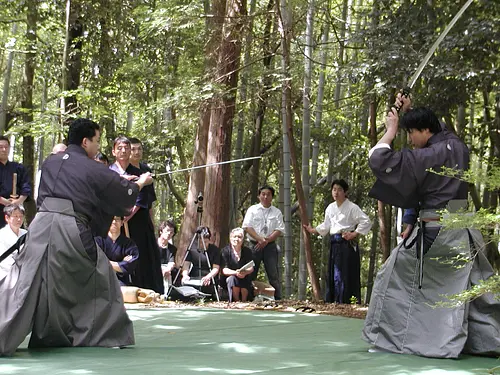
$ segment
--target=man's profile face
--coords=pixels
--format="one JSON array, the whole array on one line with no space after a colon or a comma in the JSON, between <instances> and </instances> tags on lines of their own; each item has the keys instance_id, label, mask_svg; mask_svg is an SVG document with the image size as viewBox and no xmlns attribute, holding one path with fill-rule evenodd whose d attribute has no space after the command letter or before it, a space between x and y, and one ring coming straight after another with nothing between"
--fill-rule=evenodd
<instances>
[{"instance_id":1,"label":"man's profile face","mask_svg":"<svg viewBox=\"0 0 500 375\"><path fill-rule=\"evenodd\" d=\"M142 161L143 153L143 149L142 144L138 143L134 144L131 144L131 152L130 159L134 161L139 162L141 159Z\"/></svg>"},{"instance_id":2,"label":"man's profile face","mask_svg":"<svg viewBox=\"0 0 500 375\"><path fill-rule=\"evenodd\" d=\"M0 161L7 161L10 150L10 146L7 140L1 140L0 143Z\"/></svg>"},{"instance_id":3,"label":"man's profile face","mask_svg":"<svg viewBox=\"0 0 500 375\"><path fill-rule=\"evenodd\" d=\"M260 202L263 206L267 208L268 207L271 205L273 197L271 190L267 189L262 189L258 197Z\"/></svg>"},{"instance_id":4,"label":"man's profile face","mask_svg":"<svg viewBox=\"0 0 500 375\"><path fill-rule=\"evenodd\" d=\"M115 157L117 161L121 161L128 162L130 159L131 149L130 144L129 144L125 142L118 142L114 147L112 152Z\"/></svg>"},{"instance_id":5,"label":"man's profile face","mask_svg":"<svg viewBox=\"0 0 500 375\"><path fill-rule=\"evenodd\" d=\"M99 151L100 143L100 131L96 129L95 135L91 138L84 138L82 142L82 146L85 150L88 156L92 159L96 156Z\"/></svg>"},{"instance_id":6,"label":"man's profile face","mask_svg":"<svg viewBox=\"0 0 500 375\"><path fill-rule=\"evenodd\" d=\"M411 144L416 148L424 148L426 145L429 139L432 135L429 131L429 129L424 129L420 130L416 129L408 129L408 137Z\"/></svg>"},{"instance_id":7,"label":"man's profile face","mask_svg":"<svg viewBox=\"0 0 500 375\"><path fill-rule=\"evenodd\" d=\"M10 216L6 215L5 216L5 220L10 227L14 232L14 230L16 231L20 229L23 223L24 219L24 214L19 210L17 209L13 211L13 212Z\"/></svg>"}]
</instances>

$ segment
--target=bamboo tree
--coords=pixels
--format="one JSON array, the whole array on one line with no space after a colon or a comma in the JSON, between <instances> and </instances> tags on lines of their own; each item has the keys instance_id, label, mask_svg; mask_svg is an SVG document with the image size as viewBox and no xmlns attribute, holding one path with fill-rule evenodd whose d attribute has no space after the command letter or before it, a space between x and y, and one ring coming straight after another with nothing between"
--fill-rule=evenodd
<instances>
[{"instance_id":1,"label":"bamboo tree","mask_svg":"<svg viewBox=\"0 0 500 375\"><path fill-rule=\"evenodd\" d=\"M289 18L290 11L286 0L281 0L277 7L278 21L280 27L282 54L282 75L283 73L282 83L283 97L284 125L286 129L286 135L290 150L291 163L292 163L295 181L296 192L299 203L301 221L302 225L308 225L309 223L305 198L302 186L301 177L297 160L293 134L293 125L291 101L291 83L289 70L290 64L290 40L291 26ZM304 232L304 240L306 252L307 266L310 278L313 294L313 299L317 301L321 299L319 284L314 267L313 263L309 233L302 228Z\"/></svg>"},{"instance_id":2,"label":"bamboo tree","mask_svg":"<svg viewBox=\"0 0 500 375\"><path fill-rule=\"evenodd\" d=\"M303 115L302 138L302 179L307 211L308 223L312 217L311 208L309 204L310 194L310 175L309 171L310 155L310 129L311 115L310 111L311 103L310 101L311 91L313 48L314 27L314 9L315 5L314 0L308 0L308 9L306 19L306 27L304 57L304 75L303 98ZM299 277L298 300L304 300L306 296L307 276L307 272L305 251L303 235L305 231L301 231L300 242L299 265Z\"/></svg>"}]
</instances>

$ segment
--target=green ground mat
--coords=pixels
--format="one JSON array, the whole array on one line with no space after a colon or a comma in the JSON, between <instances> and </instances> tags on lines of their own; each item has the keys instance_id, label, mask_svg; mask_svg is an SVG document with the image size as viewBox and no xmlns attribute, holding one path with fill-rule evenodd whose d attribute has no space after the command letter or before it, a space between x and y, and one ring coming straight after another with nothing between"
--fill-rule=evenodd
<instances>
[{"instance_id":1,"label":"green ground mat","mask_svg":"<svg viewBox=\"0 0 500 375\"><path fill-rule=\"evenodd\" d=\"M308 374L339 374L454 375L487 374L489 369L500 365L498 359L466 356L458 360L430 359L415 356L368 352L369 345L360 339L363 320L323 315L266 311L249 311L184 308L180 309L128 309L129 314L134 321L136 340L135 347L123 349L91 348L70 348L35 350L27 350L27 339L13 358L0 358L0 374L139 374Z\"/></svg>"}]
</instances>

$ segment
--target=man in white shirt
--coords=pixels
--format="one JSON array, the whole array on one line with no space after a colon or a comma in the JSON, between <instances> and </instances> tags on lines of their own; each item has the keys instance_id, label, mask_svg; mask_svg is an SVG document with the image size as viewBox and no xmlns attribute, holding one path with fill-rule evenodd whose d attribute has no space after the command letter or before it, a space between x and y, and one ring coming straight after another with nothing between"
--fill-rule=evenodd
<instances>
[{"instance_id":1,"label":"man in white shirt","mask_svg":"<svg viewBox=\"0 0 500 375\"><path fill-rule=\"evenodd\" d=\"M10 204L3 209L7 225L0 229L0 254L2 254L17 242L18 238L27 232L26 230L21 228L24 221L25 208L19 204ZM18 254L16 253L10 255L0 263L0 280L4 278L8 273L11 267L15 263L14 254Z\"/></svg>"},{"instance_id":2,"label":"man in white shirt","mask_svg":"<svg viewBox=\"0 0 500 375\"><path fill-rule=\"evenodd\" d=\"M310 225L303 227L311 233L324 236L329 233L331 237L331 245L326 285L325 302L332 302L350 304L352 297L356 298L357 303L361 303L360 280L360 256L357 244L354 240L360 234L365 235L370 231L372 224L367 215L355 204L350 201L346 196L348 185L344 179L332 181L331 190L334 201L326 208L324 222L314 228Z\"/></svg>"},{"instance_id":3,"label":"man in white shirt","mask_svg":"<svg viewBox=\"0 0 500 375\"><path fill-rule=\"evenodd\" d=\"M257 277L261 261L263 261L266 273L270 283L275 289L275 300L281 299L281 280L280 275L279 252L278 247L274 241L285 232L285 226L283 220L283 216L280 210L272 205L272 201L275 191L271 186L265 185L259 189L258 196L260 203L249 207L245 215L242 226L245 230L247 234L247 238L253 246L252 249L255 266L252 277L253 281Z\"/></svg>"}]
</instances>

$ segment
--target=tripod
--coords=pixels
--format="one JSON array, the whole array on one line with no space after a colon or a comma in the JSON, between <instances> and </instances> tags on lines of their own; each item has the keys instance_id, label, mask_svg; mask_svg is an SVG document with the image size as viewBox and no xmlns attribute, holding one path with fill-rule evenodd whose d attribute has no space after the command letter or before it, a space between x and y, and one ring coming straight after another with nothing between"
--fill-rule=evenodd
<instances>
[{"instance_id":1,"label":"tripod","mask_svg":"<svg viewBox=\"0 0 500 375\"><path fill-rule=\"evenodd\" d=\"M198 251L200 254L198 257L198 269L200 280L201 280L201 252L203 252L208 266L209 272L211 272L212 266L208 254L204 239L207 233L204 228L195 232L191 240L186 252L179 268L180 272L178 272L175 278L170 286L165 298L168 298L178 278L182 271L187 258L190 252ZM195 202L198 206L197 208L199 229L201 226L201 220L203 209L201 202L203 201L203 196L201 192L200 192ZM211 280L214 290L214 292L218 302L220 302L220 300L217 288L214 277L212 275ZM197 249L192 248L196 242L197 244ZM202 248L200 245L201 242Z\"/></svg>"}]
</instances>

